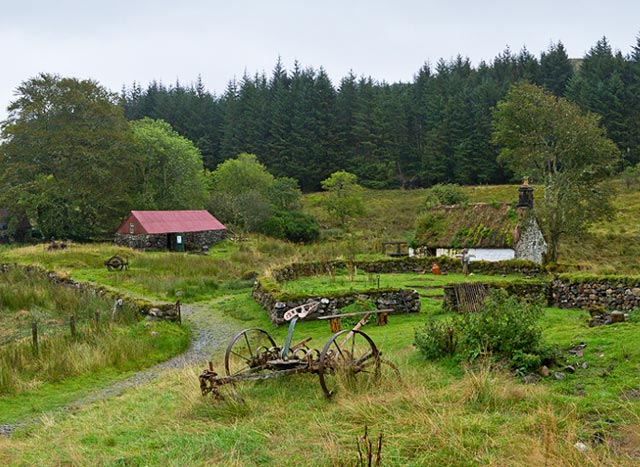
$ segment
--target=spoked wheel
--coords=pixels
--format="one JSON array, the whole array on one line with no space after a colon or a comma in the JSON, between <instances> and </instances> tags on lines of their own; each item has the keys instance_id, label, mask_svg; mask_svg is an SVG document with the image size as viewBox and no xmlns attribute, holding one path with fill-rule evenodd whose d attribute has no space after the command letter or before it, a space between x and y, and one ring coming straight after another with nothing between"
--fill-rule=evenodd
<instances>
[{"instance_id":1,"label":"spoked wheel","mask_svg":"<svg viewBox=\"0 0 640 467\"><path fill-rule=\"evenodd\" d=\"M226 374L231 376L246 372L250 370L260 370L271 356L271 352L276 348L275 342L272 338L266 331L256 328L250 328L241 332L235 336L227 348L224 361Z\"/></svg>"},{"instance_id":2,"label":"spoked wheel","mask_svg":"<svg viewBox=\"0 0 640 467\"><path fill-rule=\"evenodd\" d=\"M345 330L334 334L324 347L320 355L319 372L320 383L326 396L330 399L338 389L353 384L356 378L366 375L367 379L376 379L382 372L380 353L373 341L368 335L360 331Z\"/></svg>"}]
</instances>

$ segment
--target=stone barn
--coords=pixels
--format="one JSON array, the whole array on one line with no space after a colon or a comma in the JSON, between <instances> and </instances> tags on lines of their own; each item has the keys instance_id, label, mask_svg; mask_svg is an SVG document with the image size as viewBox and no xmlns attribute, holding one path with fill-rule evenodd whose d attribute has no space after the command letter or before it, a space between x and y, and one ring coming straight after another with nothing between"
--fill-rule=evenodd
<instances>
[{"instance_id":1,"label":"stone barn","mask_svg":"<svg viewBox=\"0 0 640 467\"><path fill-rule=\"evenodd\" d=\"M117 231L115 235L115 244L140 249L182 251L189 250L199 250L220 241L226 237L227 231L225 226L206 210L179 210L175 211L132 211Z\"/></svg>"},{"instance_id":2,"label":"stone barn","mask_svg":"<svg viewBox=\"0 0 640 467\"><path fill-rule=\"evenodd\" d=\"M541 264L547 249L547 245L533 211L533 188L526 182L519 189L519 199L517 205L506 203L477 203L464 205L439 206L428 210L419 222L416 233L416 240L420 246L419 250L429 255L454 257L460 254L463 249L468 249L472 261L497 261L513 259L522 259Z\"/></svg>"}]
</instances>

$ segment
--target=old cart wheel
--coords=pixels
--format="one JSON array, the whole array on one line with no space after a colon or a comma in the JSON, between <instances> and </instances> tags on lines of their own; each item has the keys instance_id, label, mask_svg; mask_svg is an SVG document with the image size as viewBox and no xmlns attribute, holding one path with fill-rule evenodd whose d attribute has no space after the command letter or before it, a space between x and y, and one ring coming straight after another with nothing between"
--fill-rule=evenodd
<instances>
[{"instance_id":1,"label":"old cart wheel","mask_svg":"<svg viewBox=\"0 0 640 467\"><path fill-rule=\"evenodd\" d=\"M249 370L260 369L270 357L276 347L275 341L271 337L266 331L256 328L249 328L237 334L232 340L226 350L224 362L226 374L231 376L243 373Z\"/></svg>"},{"instance_id":2,"label":"old cart wheel","mask_svg":"<svg viewBox=\"0 0 640 467\"><path fill-rule=\"evenodd\" d=\"M125 262L120 256L116 255L114 255L106 261L105 260L105 264L109 270L115 269L116 270L122 270L125 264Z\"/></svg>"},{"instance_id":3,"label":"old cart wheel","mask_svg":"<svg viewBox=\"0 0 640 467\"><path fill-rule=\"evenodd\" d=\"M373 379L380 375L381 369L380 353L373 341L368 335L360 331L343 330L333 335L320 353L319 372L320 383L325 394L329 399L339 387L348 385L353 382L357 374L364 374Z\"/></svg>"}]
</instances>

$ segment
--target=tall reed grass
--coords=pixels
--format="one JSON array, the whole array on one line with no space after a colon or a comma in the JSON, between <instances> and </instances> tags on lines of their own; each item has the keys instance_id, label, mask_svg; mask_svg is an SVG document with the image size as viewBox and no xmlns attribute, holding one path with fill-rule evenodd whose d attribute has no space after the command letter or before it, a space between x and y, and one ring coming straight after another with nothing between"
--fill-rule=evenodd
<instances>
[{"instance_id":1,"label":"tall reed grass","mask_svg":"<svg viewBox=\"0 0 640 467\"><path fill-rule=\"evenodd\" d=\"M111 321L112 303L97 295L78 291L74 288L52 284L41 272L11 267L7 272L0 273L0 344L0 390L0 394L18 393L29 389L33 389L46 382L56 382L70 377L95 372L108 367L123 370L134 369L177 353L185 348L188 340L187 331L166 323L140 323L141 315L127 306L118 312L115 323ZM38 344L36 348L31 339L31 322L36 322L38 331ZM72 337L69 323L71 315L74 319L76 335Z\"/></svg>"},{"instance_id":2,"label":"tall reed grass","mask_svg":"<svg viewBox=\"0 0 640 467\"><path fill-rule=\"evenodd\" d=\"M40 338L37 352L28 339L13 343L0 347L0 395L13 394L35 389L44 383L61 381L74 376L94 373L106 368L112 368L118 371L136 370L165 359L184 350L188 344L188 332L174 324L139 322L131 326L106 322L97 328L89 324L81 328L74 339L67 334L58 333Z\"/></svg>"}]
</instances>

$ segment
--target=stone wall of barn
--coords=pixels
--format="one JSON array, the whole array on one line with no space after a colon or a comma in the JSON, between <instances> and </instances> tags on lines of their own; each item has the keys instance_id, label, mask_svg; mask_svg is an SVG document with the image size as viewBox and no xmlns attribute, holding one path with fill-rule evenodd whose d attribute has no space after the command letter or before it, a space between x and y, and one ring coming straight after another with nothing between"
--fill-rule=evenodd
<instances>
[{"instance_id":1,"label":"stone wall of barn","mask_svg":"<svg viewBox=\"0 0 640 467\"><path fill-rule=\"evenodd\" d=\"M114 242L118 245L143 250L166 250L168 247L168 234L145 234L133 235L116 233ZM227 230L223 229L219 230L194 232L187 232L183 234L184 238L184 243L187 250L200 250L204 246L210 246L224 239L227 235Z\"/></svg>"}]
</instances>

